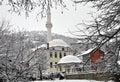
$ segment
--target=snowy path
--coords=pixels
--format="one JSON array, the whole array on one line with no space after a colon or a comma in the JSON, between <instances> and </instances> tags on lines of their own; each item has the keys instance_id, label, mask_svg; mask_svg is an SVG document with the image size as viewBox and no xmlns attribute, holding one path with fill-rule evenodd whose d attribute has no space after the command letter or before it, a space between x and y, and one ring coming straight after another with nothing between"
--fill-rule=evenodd
<instances>
[{"instance_id":1,"label":"snowy path","mask_svg":"<svg viewBox=\"0 0 120 82\"><path fill-rule=\"evenodd\" d=\"M100 81L88 80L46 80L44 81L33 81L36 82L103 82L105 81ZM112 82L114 81L110 81L108 82Z\"/></svg>"}]
</instances>

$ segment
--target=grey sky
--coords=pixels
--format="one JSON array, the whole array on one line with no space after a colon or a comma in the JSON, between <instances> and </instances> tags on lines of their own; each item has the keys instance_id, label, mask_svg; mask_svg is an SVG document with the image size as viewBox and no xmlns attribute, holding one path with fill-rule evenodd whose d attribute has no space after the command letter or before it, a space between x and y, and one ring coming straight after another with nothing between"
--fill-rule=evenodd
<instances>
[{"instance_id":1,"label":"grey sky","mask_svg":"<svg viewBox=\"0 0 120 82\"><path fill-rule=\"evenodd\" d=\"M63 9L65 10L63 10L63 14L61 14L61 8L55 9L50 10L52 11L51 15L52 13L51 19L52 17L52 22L53 26L52 31L54 33L60 34L68 36L73 36L67 31L71 30L69 31L75 31L77 30L75 26L77 24L82 22L83 21L90 20L91 18L89 14L88 13L93 11L93 9L91 9L91 8L87 6L79 5L77 6L77 10L74 9L76 8L72 6L73 4L69 2L68 1L69 6L68 4L68 10ZM10 9L6 6L0 6L0 18L5 18L6 20L10 20L10 21L13 26L11 29L14 30L22 30L33 31L31 30L40 31L46 31L45 22L46 24L46 18L42 18L41 20L39 16L39 20L37 22L36 16L37 12L36 11L31 13L29 17L26 19L23 13L21 16L19 16L16 14L12 14L8 13L8 11L6 10Z\"/></svg>"}]
</instances>

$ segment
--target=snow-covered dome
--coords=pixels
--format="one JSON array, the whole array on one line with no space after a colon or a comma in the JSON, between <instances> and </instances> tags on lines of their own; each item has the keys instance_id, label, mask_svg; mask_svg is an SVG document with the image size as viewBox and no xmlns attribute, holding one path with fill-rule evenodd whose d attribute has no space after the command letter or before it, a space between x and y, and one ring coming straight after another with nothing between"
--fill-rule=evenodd
<instances>
[{"instance_id":1,"label":"snow-covered dome","mask_svg":"<svg viewBox=\"0 0 120 82\"><path fill-rule=\"evenodd\" d=\"M76 56L70 55L68 55L64 57L60 59L61 60L57 63L60 64L64 64L67 63L65 64L72 63L81 63L83 61L81 60Z\"/></svg>"},{"instance_id":2,"label":"snow-covered dome","mask_svg":"<svg viewBox=\"0 0 120 82\"><path fill-rule=\"evenodd\" d=\"M67 43L60 39L55 39L49 42L49 47L61 47L59 46L64 47L69 47L69 45ZM38 47L36 48L47 48L47 44L43 44Z\"/></svg>"},{"instance_id":3,"label":"snow-covered dome","mask_svg":"<svg viewBox=\"0 0 120 82\"><path fill-rule=\"evenodd\" d=\"M61 46L65 47L69 47L69 45L67 43L60 39L55 39L49 42L49 47Z\"/></svg>"}]
</instances>

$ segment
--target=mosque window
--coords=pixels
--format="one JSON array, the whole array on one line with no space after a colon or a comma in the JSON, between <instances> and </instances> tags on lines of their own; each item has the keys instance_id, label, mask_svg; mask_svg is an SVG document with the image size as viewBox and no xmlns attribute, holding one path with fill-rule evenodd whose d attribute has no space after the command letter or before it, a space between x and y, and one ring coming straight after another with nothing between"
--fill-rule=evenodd
<instances>
[{"instance_id":1,"label":"mosque window","mask_svg":"<svg viewBox=\"0 0 120 82\"><path fill-rule=\"evenodd\" d=\"M52 50L55 50L53 47Z\"/></svg>"},{"instance_id":2,"label":"mosque window","mask_svg":"<svg viewBox=\"0 0 120 82\"><path fill-rule=\"evenodd\" d=\"M62 48L62 51L64 51L64 48Z\"/></svg>"},{"instance_id":3,"label":"mosque window","mask_svg":"<svg viewBox=\"0 0 120 82\"><path fill-rule=\"evenodd\" d=\"M64 56L66 56L66 53L64 53Z\"/></svg>"},{"instance_id":4,"label":"mosque window","mask_svg":"<svg viewBox=\"0 0 120 82\"><path fill-rule=\"evenodd\" d=\"M62 55L60 51L59 56L61 59L62 57Z\"/></svg>"},{"instance_id":5,"label":"mosque window","mask_svg":"<svg viewBox=\"0 0 120 82\"><path fill-rule=\"evenodd\" d=\"M52 52L50 52L50 57L52 57Z\"/></svg>"},{"instance_id":6,"label":"mosque window","mask_svg":"<svg viewBox=\"0 0 120 82\"><path fill-rule=\"evenodd\" d=\"M57 58L57 52L55 52L55 58Z\"/></svg>"},{"instance_id":7,"label":"mosque window","mask_svg":"<svg viewBox=\"0 0 120 82\"><path fill-rule=\"evenodd\" d=\"M55 68L57 68L57 65L56 67L57 63L56 61L55 64Z\"/></svg>"},{"instance_id":8,"label":"mosque window","mask_svg":"<svg viewBox=\"0 0 120 82\"><path fill-rule=\"evenodd\" d=\"M58 62L55 62L55 66L57 63Z\"/></svg>"},{"instance_id":9,"label":"mosque window","mask_svg":"<svg viewBox=\"0 0 120 82\"><path fill-rule=\"evenodd\" d=\"M53 63L51 61L50 63L50 68L54 67L53 66Z\"/></svg>"}]
</instances>

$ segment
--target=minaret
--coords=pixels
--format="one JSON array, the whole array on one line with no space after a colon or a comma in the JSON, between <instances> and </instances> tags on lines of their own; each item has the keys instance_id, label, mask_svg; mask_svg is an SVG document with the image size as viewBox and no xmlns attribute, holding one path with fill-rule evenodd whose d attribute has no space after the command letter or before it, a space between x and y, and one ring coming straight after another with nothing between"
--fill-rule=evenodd
<instances>
[{"instance_id":1,"label":"minaret","mask_svg":"<svg viewBox=\"0 0 120 82\"><path fill-rule=\"evenodd\" d=\"M52 37L51 39L51 27L52 29L51 17L50 4L50 0L48 0L47 13L47 20L46 24L47 32L47 42L48 44L50 40L51 42Z\"/></svg>"}]
</instances>

